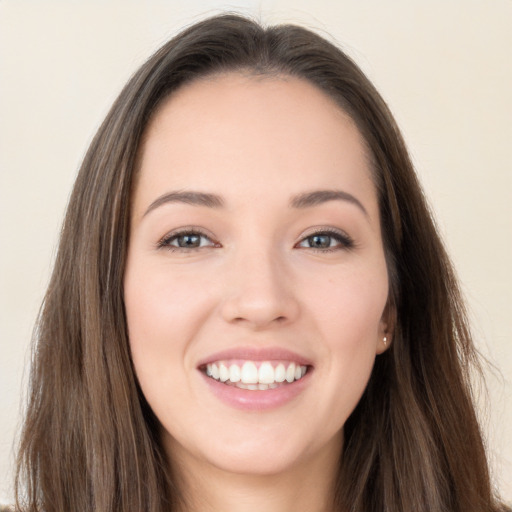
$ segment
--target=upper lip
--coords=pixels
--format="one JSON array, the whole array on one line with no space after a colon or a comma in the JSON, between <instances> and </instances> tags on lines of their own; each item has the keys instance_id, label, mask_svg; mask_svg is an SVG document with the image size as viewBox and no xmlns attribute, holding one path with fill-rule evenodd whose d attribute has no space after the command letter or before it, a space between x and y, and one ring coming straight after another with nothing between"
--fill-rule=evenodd
<instances>
[{"instance_id":1,"label":"upper lip","mask_svg":"<svg viewBox=\"0 0 512 512\"><path fill-rule=\"evenodd\" d=\"M237 347L219 351L209 355L198 362L198 368L204 367L208 364L218 361L236 359L240 360L261 361L283 360L297 363L303 366L311 366L312 362L308 359L295 352L288 349L277 347L262 347L258 348L252 347Z\"/></svg>"}]
</instances>

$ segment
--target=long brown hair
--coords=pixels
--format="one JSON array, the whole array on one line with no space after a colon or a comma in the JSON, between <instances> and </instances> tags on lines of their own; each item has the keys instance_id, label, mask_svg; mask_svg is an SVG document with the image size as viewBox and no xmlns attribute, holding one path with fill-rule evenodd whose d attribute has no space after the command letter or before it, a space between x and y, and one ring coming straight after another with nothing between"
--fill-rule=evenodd
<instances>
[{"instance_id":1,"label":"long brown hair","mask_svg":"<svg viewBox=\"0 0 512 512\"><path fill-rule=\"evenodd\" d=\"M119 96L93 140L83 162L70 199L53 273L37 324L28 408L19 453L16 487L18 508L29 511L104 511L121 512L174 510L179 499L158 435L158 425L137 384L130 359L123 302L123 278L128 240L130 198L137 167L137 151L146 125L164 98L194 79L229 71L297 76L308 81L326 93L354 119L369 148L379 200L382 228L390 281L389 307L396 315L392 348L378 358L364 396L345 425L345 443L339 470L336 503L339 510L366 512L496 511L504 509L493 496L482 438L472 400L469 372L478 365L456 279L433 222L401 135L387 106L363 73L340 49L306 29L289 25L265 28L241 16L222 15L195 24L164 45L134 75Z\"/></svg>"}]
</instances>

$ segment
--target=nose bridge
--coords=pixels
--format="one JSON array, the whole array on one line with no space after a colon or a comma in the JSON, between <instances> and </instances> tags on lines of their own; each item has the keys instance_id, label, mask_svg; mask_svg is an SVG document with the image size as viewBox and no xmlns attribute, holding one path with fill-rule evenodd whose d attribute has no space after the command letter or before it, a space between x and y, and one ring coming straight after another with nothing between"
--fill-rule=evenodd
<instances>
[{"instance_id":1,"label":"nose bridge","mask_svg":"<svg viewBox=\"0 0 512 512\"><path fill-rule=\"evenodd\" d=\"M230 263L227 291L223 306L223 315L226 321L247 323L254 328L261 328L271 323L278 322L282 323L294 319L298 313L298 304L290 286L289 277L289 270L286 265L285 256L281 254L277 248L267 241L266 245L257 247L250 245L245 249L234 250Z\"/></svg>"}]
</instances>

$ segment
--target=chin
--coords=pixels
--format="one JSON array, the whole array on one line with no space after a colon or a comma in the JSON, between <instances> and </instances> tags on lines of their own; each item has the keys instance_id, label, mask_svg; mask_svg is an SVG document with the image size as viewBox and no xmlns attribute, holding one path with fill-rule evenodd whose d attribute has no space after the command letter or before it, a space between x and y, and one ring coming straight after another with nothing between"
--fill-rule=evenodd
<instances>
[{"instance_id":1,"label":"chin","mask_svg":"<svg viewBox=\"0 0 512 512\"><path fill-rule=\"evenodd\" d=\"M171 441L168 452L174 460L186 462L183 458L191 455L200 466L218 470L235 475L262 477L275 476L295 473L302 470L310 471L315 461L321 461L321 465L329 460L337 459L341 451L343 435L341 431L329 440L322 442L317 438L309 436L304 432L290 432L289 428L281 429L269 428L265 429L260 427L248 431L242 428L235 431L228 429L224 430L222 435L217 435L213 440L203 437L192 446L183 446L175 438Z\"/></svg>"},{"instance_id":2,"label":"chin","mask_svg":"<svg viewBox=\"0 0 512 512\"><path fill-rule=\"evenodd\" d=\"M303 462L300 457L294 456L276 451L274 453L264 450L256 454L238 453L229 453L220 458L216 457L209 462L218 469L224 472L245 477L267 477L283 475L294 471L301 467Z\"/></svg>"}]
</instances>

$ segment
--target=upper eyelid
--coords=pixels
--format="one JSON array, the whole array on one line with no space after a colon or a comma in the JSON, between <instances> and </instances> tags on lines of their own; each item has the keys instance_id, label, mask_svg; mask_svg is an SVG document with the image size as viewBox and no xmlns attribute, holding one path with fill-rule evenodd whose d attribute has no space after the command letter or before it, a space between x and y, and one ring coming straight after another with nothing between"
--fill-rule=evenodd
<instances>
[{"instance_id":1,"label":"upper eyelid","mask_svg":"<svg viewBox=\"0 0 512 512\"><path fill-rule=\"evenodd\" d=\"M307 239L316 235L325 235L337 239L339 246L335 247L326 248L302 247L305 249L310 249L314 251L327 252L334 250L343 249L351 250L357 247L357 245L353 238L347 233L345 231L338 228L330 227L316 227L309 233L301 235L301 237L294 247L298 247Z\"/></svg>"},{"instance_id":2,"label":"upper eyelid","mask_svg":"<svg viewBox=\"0 0 512 512\"><path fill-rule=\"evenodd\" d=\"M345 231L341 229L332 227L324 226L320 226L311 228L300 235L299 241L312 236L322 234L333 235L337 235L343 238L352 239L352 237Z\"/></svg>"},{"instance_id":3,"label":"upper eyelid","mask_svg":"<svg viewBox=\"0 0 512 512\"><path fill-rule=\"evenodd\" d=\"M157 246L162 246L177 237L189 234L196 234L206 238L212 242L212 244L220 246L221 245L209 231L195 226L186 226L172 230L157 241ZM354 242L353 238L348 233L341 229L327 226L316 226L307 230L301 234L294 246L302 242L306 239L312 236L325 234L331 236L337 236L344 241L349 241L352 245Z\"/></svg>"},{"instance_id":4,"label":"upper eyelid","mask_svg":"<svg viewBox=\"0 0 512 512\"><path fill-rule=\"evenodd\" d=\"M157 243L157 247L161 247L168 243L175 238L189 234L195 234L206 238L211 241L214 245L218 244L214 236L207 231L203 229L197 227L191 226L186 226L188 227L179 228L172 230L159 239Z\"/></svg>"}]
</instances>

